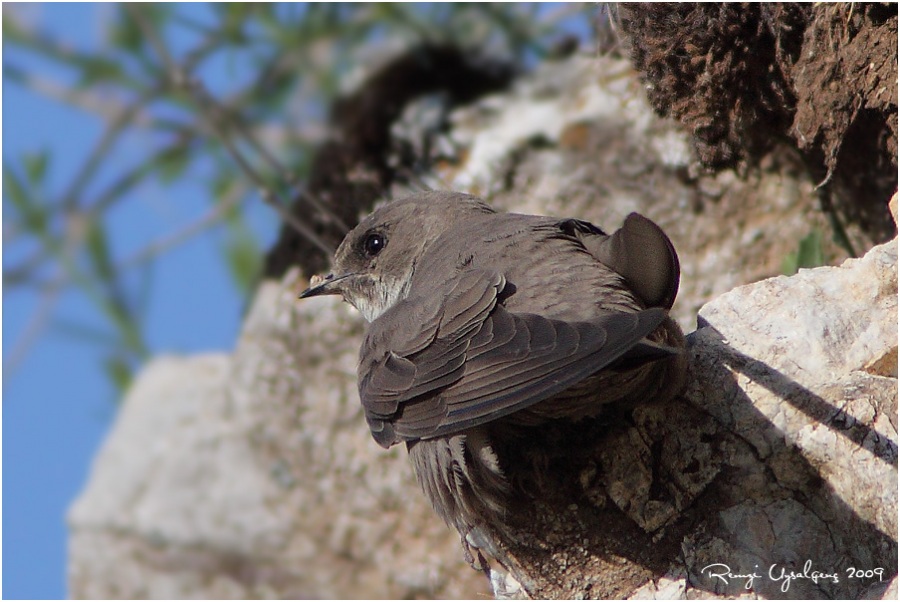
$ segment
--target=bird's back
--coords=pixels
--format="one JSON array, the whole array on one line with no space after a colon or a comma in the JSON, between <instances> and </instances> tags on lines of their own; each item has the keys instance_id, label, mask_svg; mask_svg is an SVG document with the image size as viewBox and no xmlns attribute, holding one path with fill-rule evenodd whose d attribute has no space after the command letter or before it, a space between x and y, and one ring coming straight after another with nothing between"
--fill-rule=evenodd
<instances>
[{"instance_id":1,"label":"bird's back","mask_svg":"<svg viewBox=\"0 0 900 602\"><path fill-rule=\"evenodd\" d=\"M509 284L501 302L510 312L531 313L568 321L588 321L611 311L638 311L644 306L629 290L621 275L592 255L581 239L564 228L566 221L555 218L504 213L474 215L449 227L427 252L412 283L412 287L427 287L437 277L455 278L467 269L489 269L501 272ZM609 238L599 231L589 235L599 239Z\"/></svg>"}]
</instances>

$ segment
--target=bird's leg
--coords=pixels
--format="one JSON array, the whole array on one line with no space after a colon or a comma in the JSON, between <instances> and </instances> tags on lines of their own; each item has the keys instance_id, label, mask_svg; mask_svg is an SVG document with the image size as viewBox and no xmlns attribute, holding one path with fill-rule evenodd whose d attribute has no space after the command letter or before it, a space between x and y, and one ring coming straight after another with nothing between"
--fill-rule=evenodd
<instances>
[{"instance_id":1,"label":"bird's leg","mask_svg":"<svg viewBox=\"0 0 900 602\"><path fill-rule=\"evenodd\" d=\"M478 546L469 541L469 536L461 534L461 542L464 553L464 557L469 566L475 570L482 572L490 579L490 566ZM473 549L476 554L473 555Z\"/></svg>"}]
</instances>

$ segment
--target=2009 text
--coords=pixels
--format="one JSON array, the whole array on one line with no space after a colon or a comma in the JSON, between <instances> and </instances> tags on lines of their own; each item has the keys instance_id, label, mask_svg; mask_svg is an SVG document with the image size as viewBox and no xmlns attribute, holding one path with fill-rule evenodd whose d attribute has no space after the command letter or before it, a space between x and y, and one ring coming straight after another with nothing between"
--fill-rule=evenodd
<instances>
[{"instance_id":1,"label":"2009 text","mask_svg":"<svg viewBox=\"0 0 900 602\"><path fill-rule=\"evenodd\" d=\"M884 568L866 569L858 569L854 567L850 567L846 569L848 575L846 576L850 579L860 579L864 578L867 579L878 578L879 580L883 580L884 574Z\"/></svg>"}]
</instances>

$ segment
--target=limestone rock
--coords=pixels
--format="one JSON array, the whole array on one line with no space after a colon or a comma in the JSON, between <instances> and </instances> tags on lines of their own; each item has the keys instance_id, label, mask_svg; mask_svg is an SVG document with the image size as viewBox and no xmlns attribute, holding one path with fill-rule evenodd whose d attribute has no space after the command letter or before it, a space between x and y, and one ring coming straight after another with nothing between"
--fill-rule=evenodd
<instances>
[{"instance_id":1,"label":"limestone rock","mask_svg":"<svg viewBox=\"0 0 900 602\"><path fill-rule=\"evenodd\" d=\"M89 485L70 511L70 595L77 598L427 598L442 597L471 598L487 590L487 582L464 563L458 538L435 517L418 490L402 449L385 452L370 440L355 388L355 364L362 331L362 319L333 297L299 304L288 280L285 285L270 282L261 286L233 355L157 358L146 367L124 402L112 434L97 458Z\"/></svg>"},{"instance_id":2,"label":"limestone rock","mask_svg":"<svg viewBox=\"0 0 900 602\"><path fill-rule=\"evenodd\" d=\"M778 277L735 289L706 305L699 314L703 327L689 337L695 378L684 397L710 415L751 449L744 459L730 449L723 464L730 467L729 494L735 505L719 508L703 538L691 537L692 550L686 557L689 574L697 585L709 584L703 564L727 558L734 573L752 572L758 563L763 576L755 585L767 586L769 563L763 559L785 558L792 569L801 571L807 560L815 570L839 573L840 583L798 581L803 591L791 595L858 597L880 579L848 579L847 569L883 570L885 579L894 576L897 550L897 379L865 373L862 368L873 360L897 351L897 239L871 250L863 259L846 261L842 266L803 270L793 277ZM784 593L757 588L769 598Z\"/></svg>"}]
</instances>

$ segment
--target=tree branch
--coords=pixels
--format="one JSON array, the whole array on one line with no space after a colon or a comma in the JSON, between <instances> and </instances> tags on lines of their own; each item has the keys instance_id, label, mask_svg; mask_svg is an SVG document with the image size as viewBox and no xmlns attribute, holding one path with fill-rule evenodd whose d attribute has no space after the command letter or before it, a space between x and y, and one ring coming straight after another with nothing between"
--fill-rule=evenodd
<instances>
[{"instance_id":1,"label":"tree branch","mask_svg":"<svg viewBox=\"0 0 900 602\"><path fill-rule=\"evenodd\" d=\"M262 177L241 154L223 123L229 114L221 104L208 93L200 80L189 76L170 54L155 30L138 7L134 5L127 5L127 9L136 21L159 56L164 66L170 85L188 92L201 108L207 108L199 112L209 131L219 139L238 166L258 189L261 199L277 212L280 218L328 255L333 254L334 248L325 242L310 228L304 224L287 210L288 205L267 185ZM239 131L258 151L262 148L254 141L247 130ZM277 168L276 172L280 177L284 170L273 160ZM235 123L240 124L240 119L229 119ZM269 155L262 151L264 159Z\"/></svg>"}]
</instances>

